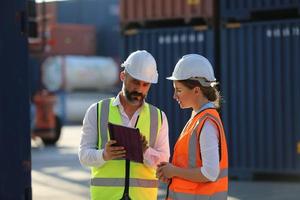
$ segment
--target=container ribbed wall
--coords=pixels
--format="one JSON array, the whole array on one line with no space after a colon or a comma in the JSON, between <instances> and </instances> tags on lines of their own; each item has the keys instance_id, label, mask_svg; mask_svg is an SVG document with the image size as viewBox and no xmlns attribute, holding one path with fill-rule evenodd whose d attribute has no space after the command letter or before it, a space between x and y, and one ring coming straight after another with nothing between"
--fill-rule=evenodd
<instances>
[{"instance_id":1,"label":"container ribbed wall","mask_svg":"<svg viewBox=\"0 0 300 200\"><path fill-rule=\"evenodd\" d=\"M147 21L159 20L163 20L182 19L188 21L194 18L200 18L211 19L214 14L213 5L214 7L214 0L120 0L121 24L133 23L131 22L143 23Z\"/></svg>"},{"instance_id":2,"label":"container ribbed wall","mask_svg":"<svg viewBox=\"0 0 300 200\"><path fill-rule=\"evenodd\" d=\"M184 54L193 53L198 53L206 56L214 65L214 50L214 34L212 30L208 30L198 31L189 27L187 28L174 28L152 29L145 29L131 35L124 37L124 59L132 52L139 49L144 49L148 51L153 55L157 62L159 76L159 80L158 84L152 84L147 100L160 108L165 112L168 118L169 124L170 145L172 150L174 144L184 125L190 117L191 109L180 110L178 103L173 98L173 85L172 81L166 80L166 77L171 75L176 63Z\"/></svg>"},{"instance_id":3,"label":"container ribbed wall","mask_svg":"<svg viewBox=\"0 0 300 200\"><path fill-rule=\"evenodd\" d=\"M300 150L299 146L300 138L300 109L299 105L300 99L300 70L299 66L300 60L300 20L291 20L289 21L280 21L242 24L240 28L221 30L221 87L225 102L223 105L223 116L228 142L231 174L236 174L240 176L246 175L245 173L261 172L300 173Z\"/></svg>"},{"instance_id":4,"label":"container ribbed wall","mask_svg":"<svg viewBox=\"0 0 300 200\"><path fill-rule=\"evenodd\" d=\"M0 177L0 200L9 200L32 199L31 188L31 155L29 109L29 77L27 39L25 24L27 22L26 15L26 1L22 0L2 0L0 8L1 17L0 40L0 57L1 61L0 84L0 141L1 163L0 168L1 172Z\"/></svg>"},{"instance_id":5,"label":"container ribbed wall","mask_svg":"<svg viewBox=\"0 0 300 200\"><path fill-rule=\"evenodd\" d=\"M96 51L96 27L91 25L67 24L56 24L49 27L49 41L50 45L48 45L46 50L48 54L55 55L95 55Z\"/></svg>"}]
</instances>

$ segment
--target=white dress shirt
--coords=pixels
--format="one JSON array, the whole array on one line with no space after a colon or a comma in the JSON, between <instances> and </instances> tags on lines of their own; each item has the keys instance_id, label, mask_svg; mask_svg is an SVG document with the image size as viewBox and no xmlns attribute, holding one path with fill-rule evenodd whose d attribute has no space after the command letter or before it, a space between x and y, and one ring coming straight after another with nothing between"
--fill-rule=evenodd
<instances>
[{"instance_id":1,"label":"white dress shirt","mask_svg":"<svg viewBox=\"0 0 300 200\"><path fill-rule=\"evenodd\" d=\"M200 148L203 166L200 168L201 172L205 177L211 181L215 181L216 180L218 176L220 171L219 164L219 132L217 127L214 122L210 120L206 120L204 123L199 139ZM198 113L205 109L210 108L214 108L214 107L213 103L209 102L201 107L199 111L195 113Z\"/></svg>"},{"instance_id":2,"label":"white dress shirt","mask_svg":"<svg viewBox=\"0 0 300 200\"><path fill-rule=\"evenodd\" d=\"M85 115L82 128L80 144L78 153L81 164L86 166L93 167L98 167L102 166L106 162L103 158L103 153L104 149L97 149L97 112L97 103L95 103L89 107ZM162 112L162 124L157 136L156 143L155 141L154 147L150 147L145 151L144 156L144 164L148 166L156 168L157 165L161 162L168 162L170 155L169 143L168 132L168 123L167 118L164 112ZM121 103L118 95L112 103L113 106L118 106L122 119L123 125L129 127L134 127L138 116L143 105L135 112L131 119L127 116Z\"/></svg>"}]
</instances>

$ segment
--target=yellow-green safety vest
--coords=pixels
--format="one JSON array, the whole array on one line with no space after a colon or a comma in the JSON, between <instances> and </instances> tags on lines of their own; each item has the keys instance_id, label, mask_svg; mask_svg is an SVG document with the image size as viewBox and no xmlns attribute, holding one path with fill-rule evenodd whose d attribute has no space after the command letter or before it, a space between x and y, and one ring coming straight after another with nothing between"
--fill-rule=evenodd
<instances>
[{"instance_id":1,"label":"yellow-green safety vest","mask_svg":"<svg viewBox=\"0 0 300 200\"><path fill-rule=\"evenodd\" d=\"M119 159L117 160L110 160L100 167L92 167L91 182L91 200L119 200L123 195L125 183L125 159ZM155 175L155 169L140 163L130 162L129 194L132 200L152 200L157 199L158 181ZM122 120L121 115L117 106L113 106L112 103L115 98L110 98L98 102L97 106L98 142L98 149L103 149L109 138L108 126L108 122L122 125ZM162 123L162 115L160 110L154 106L147 103L144 103L139 115L138 121L136 126L146 138L150 147L154 146L159 131Z\"/></svg>"}]
</instances>

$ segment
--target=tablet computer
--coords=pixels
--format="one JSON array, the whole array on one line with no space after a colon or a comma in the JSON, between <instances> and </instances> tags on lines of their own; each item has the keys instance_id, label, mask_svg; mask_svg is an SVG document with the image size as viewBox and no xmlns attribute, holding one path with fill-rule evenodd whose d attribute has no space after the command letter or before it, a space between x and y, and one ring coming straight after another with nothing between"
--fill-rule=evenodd
<instances>
[{"instance_id":1,"label":"tablet computer","mask_svg":"<svg viewBox=\"0 0 300 200\"><path fill-rule=\"evenodd\" d=\"M126 149L126 154L125 158L135 162L143 163L143 159L142 142L139 130L140 129L136 128L128 127L111 123L109 121L108 126L111 141L112 140L116 140L117 141L116 146L122 146Z\"/></svg>"}]
</instances>

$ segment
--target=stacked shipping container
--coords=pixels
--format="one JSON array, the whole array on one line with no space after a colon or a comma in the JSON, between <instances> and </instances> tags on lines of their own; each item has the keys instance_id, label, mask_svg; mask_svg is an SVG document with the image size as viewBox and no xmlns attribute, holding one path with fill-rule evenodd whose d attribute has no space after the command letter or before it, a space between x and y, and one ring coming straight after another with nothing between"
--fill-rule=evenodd
<instances>
[{"instance_id":1,"label":"stacked shipping container","mask_svg":"<svg viewBox=\"0 0 300 200\"><path fill-rule=\"evenodd\" d=\"M300 72L297 66L299 62L300 38L299 15L300 1L295 0L287 1L239 1L233 0L219 1L220 18L219 23L220 33L218 37L218 26L214 29L196 30L190 26L194 16L199 19L196 24L202 21L218 19L218 12L214 9L216 1L205 3L207 1L145 1L123 0L121 4L121 23L123 27L145 27L140 30L125 30L123 59L131 52L138 49L146 49L152 53L157 60L160 78L158 85L153 85L149 95L148 100L163 109L169 117L171 150L190 112L181 110L172 99L173 90L172 83L164 79L170 75L175 63L184 53L199 53L207 56L214 66L217 76L221 83L221 92L223 96L222 115L227 135L229 149L230 169L230 176L245 177L252 178L255 174L264 173L299 174L300 158L300 118L298 101L300 101L300 92L297 79ZM169 28L152 28L161 22ZM189 4L196 15L188 14L190 10L184 7ZM180 28L180 23L185 26ZM184 23L178 21L180 18ZM169 26L178 26L173 28Z\"/></svg>"},{"instance_id":2,"label":"stacked shipping container","mask_svg":"<svg viewBox=\"0 0 300 200\"><path fill-rule=\"evenodd\" d=\"M230 151L231 168L239 175L238 171L259 172L295 172L299 173L300 160L299 151L297 153L297 144L300 138L300 128L299 123L300 119L299 108L300 95L298 75L300 74L299 66L300 40L300 20L292 21L260 22L242 24L240 28L230 29L222 29L221 43L222 48L221 61L222 65L221 70L222 84L221 84L225 102L223 109L225 127L228 133L228 139Z\"/></svg>"},{"instance_id":3,"label":"stacked shipping container","mask_svg":"<svg viewBox=\"0 0 300 200\"><path fill-rule=\"evenodd\" d=\"M36 3L34 2L36 6L32 8L30 12L34 13L35 17L30 19L36 23L37 29L38 34L36 38L29 38L29 48L31 53L40 58L51 55L64 55L68 54L79 55L94 55L96 52L96 30L95 26L91 25L86 25L67 23L59 23L58 20L58 2L48 2Z\"/></svg>"},{"instance_id":4,"label":"stacked shipping container","mask_svg":"<svg viewBox=\"0 0 300 200\"><path fill-rule=\"evenodd\" d=\"M162 1L158 0L122 0L121 3L121 23L125 26L131 23L138 23L142 24L153 21L157 21L174 20L182 19L187 22L191 21L193 19L200 19L198 18L206 19L210 19L214 17L214 0L166 0Z\"/></svg>"},{"instance_id":5,"label":"stacked shipping container","mask_svg":"<svg viewBox=\"0 0 300 200\"><path fill-rule=\"evenodd\" d=\"M223 106L223 118L228 140L231 176L244 177L250 178L257 174L265 173L300 174L300 128L299 124L300 116L298 112L300 96L299 82L297 77L300 73L299 68L300 32L300 22L299 15L300 1L238 1L229 0L221 2L221 21L228 25L221 28L221 48L220 52L221 62L221 88L225 102ZM234 25L227 22L231 20L243 22ZM286 20L277 20L278 16ZM296 16L299 19L288 19Z\"/></svg>"},{"instance_id":6,"label":"stacked shipping container","mask_svg":"<svg viewBox=\"0 0 300 200\"><path fill-rule=\"evenodd\" d=\"M58 23L65 23L78 24L93 25L96 29L96 33L97 41L95 42L96 50L96 54L101 56L112 57L119 63L120 58L120 51L121 37L119 25L119 9L118 11L119 0L88 0L86 1L62 1L56 2L57 6L57 19Z\"/></svg>"}]
</instances>

